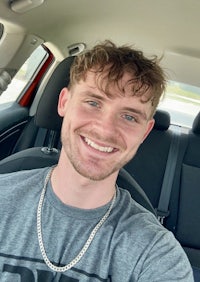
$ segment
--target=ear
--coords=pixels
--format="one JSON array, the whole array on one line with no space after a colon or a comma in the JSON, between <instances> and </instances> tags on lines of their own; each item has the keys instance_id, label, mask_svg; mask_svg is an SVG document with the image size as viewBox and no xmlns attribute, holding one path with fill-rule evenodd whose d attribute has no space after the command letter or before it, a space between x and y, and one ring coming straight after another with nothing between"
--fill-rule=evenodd
<instances>
[{"instance_id":1,"label":"ear","mask_svg":"<svg viewBox=\"0 0 200 282\"><path fill-rule=\"evenodd\" d=\"M144 136L142 142L144 141L149 134L153 128L155 123L155 121L156 120L153 119L149 120L147 124L147 128Z\"/></svg>"},{"instance_id":2,"label":"ear","mask_svg":"<svg viewBox=\"0 0 200 282\"><path fill-rule=\"evenodd\" d=\"M62 117L64 117L66 109L66 105L68 100L69 95L69 91L68 88L63 88L60 93L59 97L57 111L58 109L58 114Z\"/></svg>"}]
</instances>

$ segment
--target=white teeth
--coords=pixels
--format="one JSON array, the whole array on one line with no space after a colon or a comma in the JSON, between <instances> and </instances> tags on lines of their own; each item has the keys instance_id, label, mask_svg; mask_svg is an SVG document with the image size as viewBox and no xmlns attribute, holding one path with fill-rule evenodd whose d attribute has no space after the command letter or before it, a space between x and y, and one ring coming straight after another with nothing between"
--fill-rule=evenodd
<instances>
[{"instance_id":1,"label":"white teeth","mask_svg":"<svg viewBox=\"0 0 200 282\"><path fill-rule=\"evenodd\" d=\"M84 139L87 144L93 148L102 152L107 152L109 153L113 151L113 148L111 147L106 147L100 146L95 143L86 137Z\"/></svg>"}]
</instances>

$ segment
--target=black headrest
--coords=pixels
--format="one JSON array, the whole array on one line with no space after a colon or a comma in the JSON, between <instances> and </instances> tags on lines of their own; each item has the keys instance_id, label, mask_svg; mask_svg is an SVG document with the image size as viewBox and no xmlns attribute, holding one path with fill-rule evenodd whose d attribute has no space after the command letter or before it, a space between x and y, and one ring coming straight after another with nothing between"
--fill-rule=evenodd
<instances>
[{"instance_id":1,"label":"black headrest","mask_svg":"<svg viewBox=\"0 0 200 282\"><path fill-rule=\"evenodd\" d=\"M62 88L67 87L69 83L70 75L70 68L73 62L74 58L75 57L68 57L63 60L55 69L48 82L45 88L42 96L39 102L35 117L35 124L40 127L57 131L60 131L62 123L62 118L58 115L57 111L57 107L59 95Z\"/></svg>"},{"instance_id":2,"label":"black headrest","mask_svg":"<svg viewBox=\"0 0 200 282\"><path fill-rule=\"evenodd\" d=\"M200 112L199 112L193 122L192 129L193 133L198 134L200 134Z\"/></svg>"},{"instance_id":3,"label":"black headrest","mask_svg":"<svg viewBox=\"0 0 200 282\"><path fill-rule=\"evenodd\" d=\"M154 129L160 130L164 131L168 129L170 125L170 114L167 112L163 110L157 110L154 116L155 122Z\"/></svg>"}]
</instances>

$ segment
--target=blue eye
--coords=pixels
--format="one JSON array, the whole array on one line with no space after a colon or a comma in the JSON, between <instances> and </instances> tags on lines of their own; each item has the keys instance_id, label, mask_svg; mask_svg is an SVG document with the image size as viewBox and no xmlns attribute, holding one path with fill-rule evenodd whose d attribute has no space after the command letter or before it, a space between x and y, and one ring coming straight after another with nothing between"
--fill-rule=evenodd
<instances>
[{"instance_id":1,"label":"blue eye","mask_svg":"<svg viewBox=\"0 0 200 282\"><path fill-rule=\"evenodd\" d=\"M127 121L135 121L135 118L133 116L125 114L124 117Z\"/></svg>"},{"instance_id":2,"label":"blue eye","mask_svg":"<svg viewBox=\"0 0 200 282\"><path fill-rule=\"evenodd\" d=\"M98 102L94 101L88 101L89 102L87 103L93 107L98 107L99 106Z\"/></svg>"}]
</instances>

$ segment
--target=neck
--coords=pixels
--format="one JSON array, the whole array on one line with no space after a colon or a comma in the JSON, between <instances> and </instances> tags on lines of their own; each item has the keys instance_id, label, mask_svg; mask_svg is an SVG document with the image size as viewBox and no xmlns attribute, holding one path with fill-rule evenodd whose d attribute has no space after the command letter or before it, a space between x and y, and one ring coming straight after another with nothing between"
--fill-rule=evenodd
<instances>
[{"instance_id":1,"label":"neck","mask_svg":"<svg viewBox=\"0 0 200 282\"><path fill-rule=\"evenodd\" d=\"M86 178L82 176L77 172L74 169L69 163L63 161L61 156L58 165L54 169L51 176L51 182L54 192L61 201L66 204L72 206L84 209L92 209L97 208L106 204L112 199L115 192L115 185L118 173L118 172L111 175L107 178L103 180L99 181L94 181Z\"/></svg>"}]
</instances>

